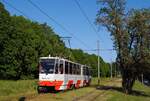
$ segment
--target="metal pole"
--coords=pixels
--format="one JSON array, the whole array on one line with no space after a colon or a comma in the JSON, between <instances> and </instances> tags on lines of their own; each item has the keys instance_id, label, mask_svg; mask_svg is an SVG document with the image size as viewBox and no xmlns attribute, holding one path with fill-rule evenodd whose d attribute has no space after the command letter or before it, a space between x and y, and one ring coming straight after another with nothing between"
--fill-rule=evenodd
<instances>
[{"instance_id":1,"label":"metal pole","mask_svg":"<svg viewBox=\"0 0 150 101\"><path fill-rule=\"evenodd\" d=\"M112 78L112 68L113 64L112 59L112 52L110 50L111 54L111 65L110 63L111 71L111 80Z\"/></svg>"},{"instance_id":2,"label":"metal pole","mask_svg":"<svg viewBox=\"0 0 150 101\"><path fill-rule=\"evenodd\" d=\"M100 63L99 50L100 50L99 47L99 40L97 41L97 45L98 57L98 86L100 83Z\"/></svg>"},{"instance_id":3,"label":"metal pole","mask_svg":"<svg viewBox=\"0 0 150 101\"><path fill-rule=\"evenodd\" d=\"M111 63L111 79L112 77L112 61Z\"/></svg>"},{"instance_id":4,"label":"metal pole","mask_svg":"<svg viewBox=\"0 0 150 101\"><path fill-rule=\"evenodd\" d=\"M117 70L116 66L116 62L114 63L115 71L115 78L117 78L117 75L116 68Z\"/></svg>"},{"instance_id":5,"label":"metal pole","mask_svg":"<svg viewBox=\"0 0 150 101\"><path fill-rule=\"evenodd\" d=\"M142 79L142 84L144 84L143 76L143 72L141 75Z\"/></svg>"}]
</instances>

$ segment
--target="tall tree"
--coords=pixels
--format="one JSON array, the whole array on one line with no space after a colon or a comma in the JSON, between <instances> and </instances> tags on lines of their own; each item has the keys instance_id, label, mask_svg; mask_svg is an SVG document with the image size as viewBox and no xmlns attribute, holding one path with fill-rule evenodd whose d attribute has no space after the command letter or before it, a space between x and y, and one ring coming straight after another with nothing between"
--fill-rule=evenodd
<instances>
[{"instance_id":1,"label":"tall tree","mask_svg":"<svg viewBox=\"0 0 150 101\"><path fill-rule=\"evenodd\" d=\"M150 74L150 67L149 69L150 63L150 9L142 9L136 10L135 9L131 10L128 14L128 18L127 25L129 36L130 36L129 41L130 45L129 45L131 56L132 54L132 61L134 61L135 67L138 67L136 68L139 73L138 74L144 73L145 72L149 72Z\"/></svg>"},{"instance_id":2,"label":"tall tree","mask_svg":"<svg viewBox=\"0 0 150 101\"><path fill-rule=\"evenodd\" d=\"M130 16L126 16L125 11L125 0L99 0L98 2L102 3L103 5L100 9L97 15L97 19L96 20L97 24L99 24L107 28L110 32L113 38L114 46L117 52L117 61L121 71L122 75L122 84L124 92L128 94L131 93L133 84L134 84L136 77L143 71L145 71L145 69L141 67L145 67L145 68L149 66L148 62L149 60L148 55L145 60L144 58L146 54L144 53L146 52L148 48L143 46L149 46L149 38L147 35L148 35L149 31L148 26L149 28L149 19L150 21L148 10L143 12L139 11L139 10L135 12L130 13ZM144 37L145 35L148 37ZM142 16L144 17L139 17Z\"/></svg>"},{"instance_id":3,"label":"tall tree","mask_svg":"<svg viewBox=\"0 0 150 101\"><path fill-rule=\"evenodd\" d=\"M117 60L121 68L123 83L122 81L122 85L124 89L124 91L128 93L129 89L128 84L132 85L128 82L132 82L132 80L128 76L130 72L129 71L127 68L128 68L128 62L127 62L129 58L128 49L128 36L125 29L124 15L125 9L125 0L99 0L98 2L103 4L103 5L100 9L97 15L97 19L96 20L97 24L101 24L102 25L108 29L108 31L110 31L113 38L114 44L114 46L117 51Z\"/></svg>"}]
</instances>

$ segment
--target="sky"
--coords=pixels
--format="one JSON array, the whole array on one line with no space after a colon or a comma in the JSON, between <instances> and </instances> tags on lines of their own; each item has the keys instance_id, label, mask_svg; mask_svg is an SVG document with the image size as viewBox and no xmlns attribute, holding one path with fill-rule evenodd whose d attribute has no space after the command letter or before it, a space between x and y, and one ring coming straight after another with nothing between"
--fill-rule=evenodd
<instances>
[{"instance_id":1,"label":"sky","mask_svg":"<svg viewBox=\"0 0 150 101\"><path fill-rule=\"evenodd\" d=\"M96 29L98 33L96 34L95 32L90 25L85 17L84 17L79 8L75 2L75 0L32 0L35 4L39 6L46 14L54 19L67 29L70 33L68 33L61 28L61 27L39 11L39 10L29 3L28 0L0 0L5 6L5 8L9 11L11 15L24 15L17 11L16 9L19 9L22 12L30 19L34 21L36 21L40 23L45 23L45 22L50 26L52 27L56 34L57 34L62 37L71 37L70 41L71 43L71 48L77 49L81 49L90 54L97 54L97 52L95 51L87 51L97 49L97 40L101 40L98 42L100 42L99 46L101 50L100 51L100 56L107 62L115 61L116 56L116 52L114 51L109 51L106 49L113 49L113 45L112 38L109 33L105 28L97 26L95 24L96 15L100 5L97 4L96 0L77 0L84 11L88 17L90 21ZM150 0L127 0L126 3L126 10L130 10L132 8L138 9L141 8L149 8L150 6ZM3 1L5 1L12 5L15 9L6 3ZM67 47L69 47L69 43L65 42Z\"/></svg>"}]
</instances>

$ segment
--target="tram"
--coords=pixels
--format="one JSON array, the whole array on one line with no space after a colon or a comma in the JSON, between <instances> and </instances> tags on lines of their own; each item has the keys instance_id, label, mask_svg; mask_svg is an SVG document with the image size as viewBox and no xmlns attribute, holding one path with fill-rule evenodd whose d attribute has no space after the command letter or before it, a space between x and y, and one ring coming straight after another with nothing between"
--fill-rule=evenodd
<instances>
[{"instance_id":1,"label":"tram","mask_svg":"<svg viewBox=\"0 0 150 101\"><path fill-rule=\"evenodd\" d=\"M69 89L78 88L90 85L91 79L90 71L88 66L73 62L63 58L55 57L40 57L39 64L39 77L38 88L38 92L40 92L42 88L46 88L46 89L58 91L65 90Z\"/></svg>"}]
</instances>

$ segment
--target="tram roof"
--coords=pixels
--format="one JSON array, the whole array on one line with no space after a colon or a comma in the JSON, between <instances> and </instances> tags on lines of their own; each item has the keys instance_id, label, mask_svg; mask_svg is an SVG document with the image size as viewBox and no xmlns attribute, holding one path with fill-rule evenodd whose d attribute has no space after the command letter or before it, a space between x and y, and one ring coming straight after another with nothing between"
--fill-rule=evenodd
<instances>
[{"instance_id":1,"label":"tram roof","mask_svg":"<svg viewBox=\"0 0 150 101\"><path fill-rule=\"evenodd\" d=\"M71 61L70 60L59 57L53 57L50 56L46 57L40 57L40 59L57 59L62 60L76 64L83 65L83 66L87 66L87 67L89 66L85 65Z\"/></svg>"},{"instance_id":2,"label":"tram roof","mask_svg":"<svg viewBox=\"0 0 150 101\"><path fill-rule=\"evenodd\" d=\"M62 60L71 61L69 60L64 58L58 57L54 57L48 56L50 57L40 57L40 59L58 59Z\"/></svg>"}]
</instances>

